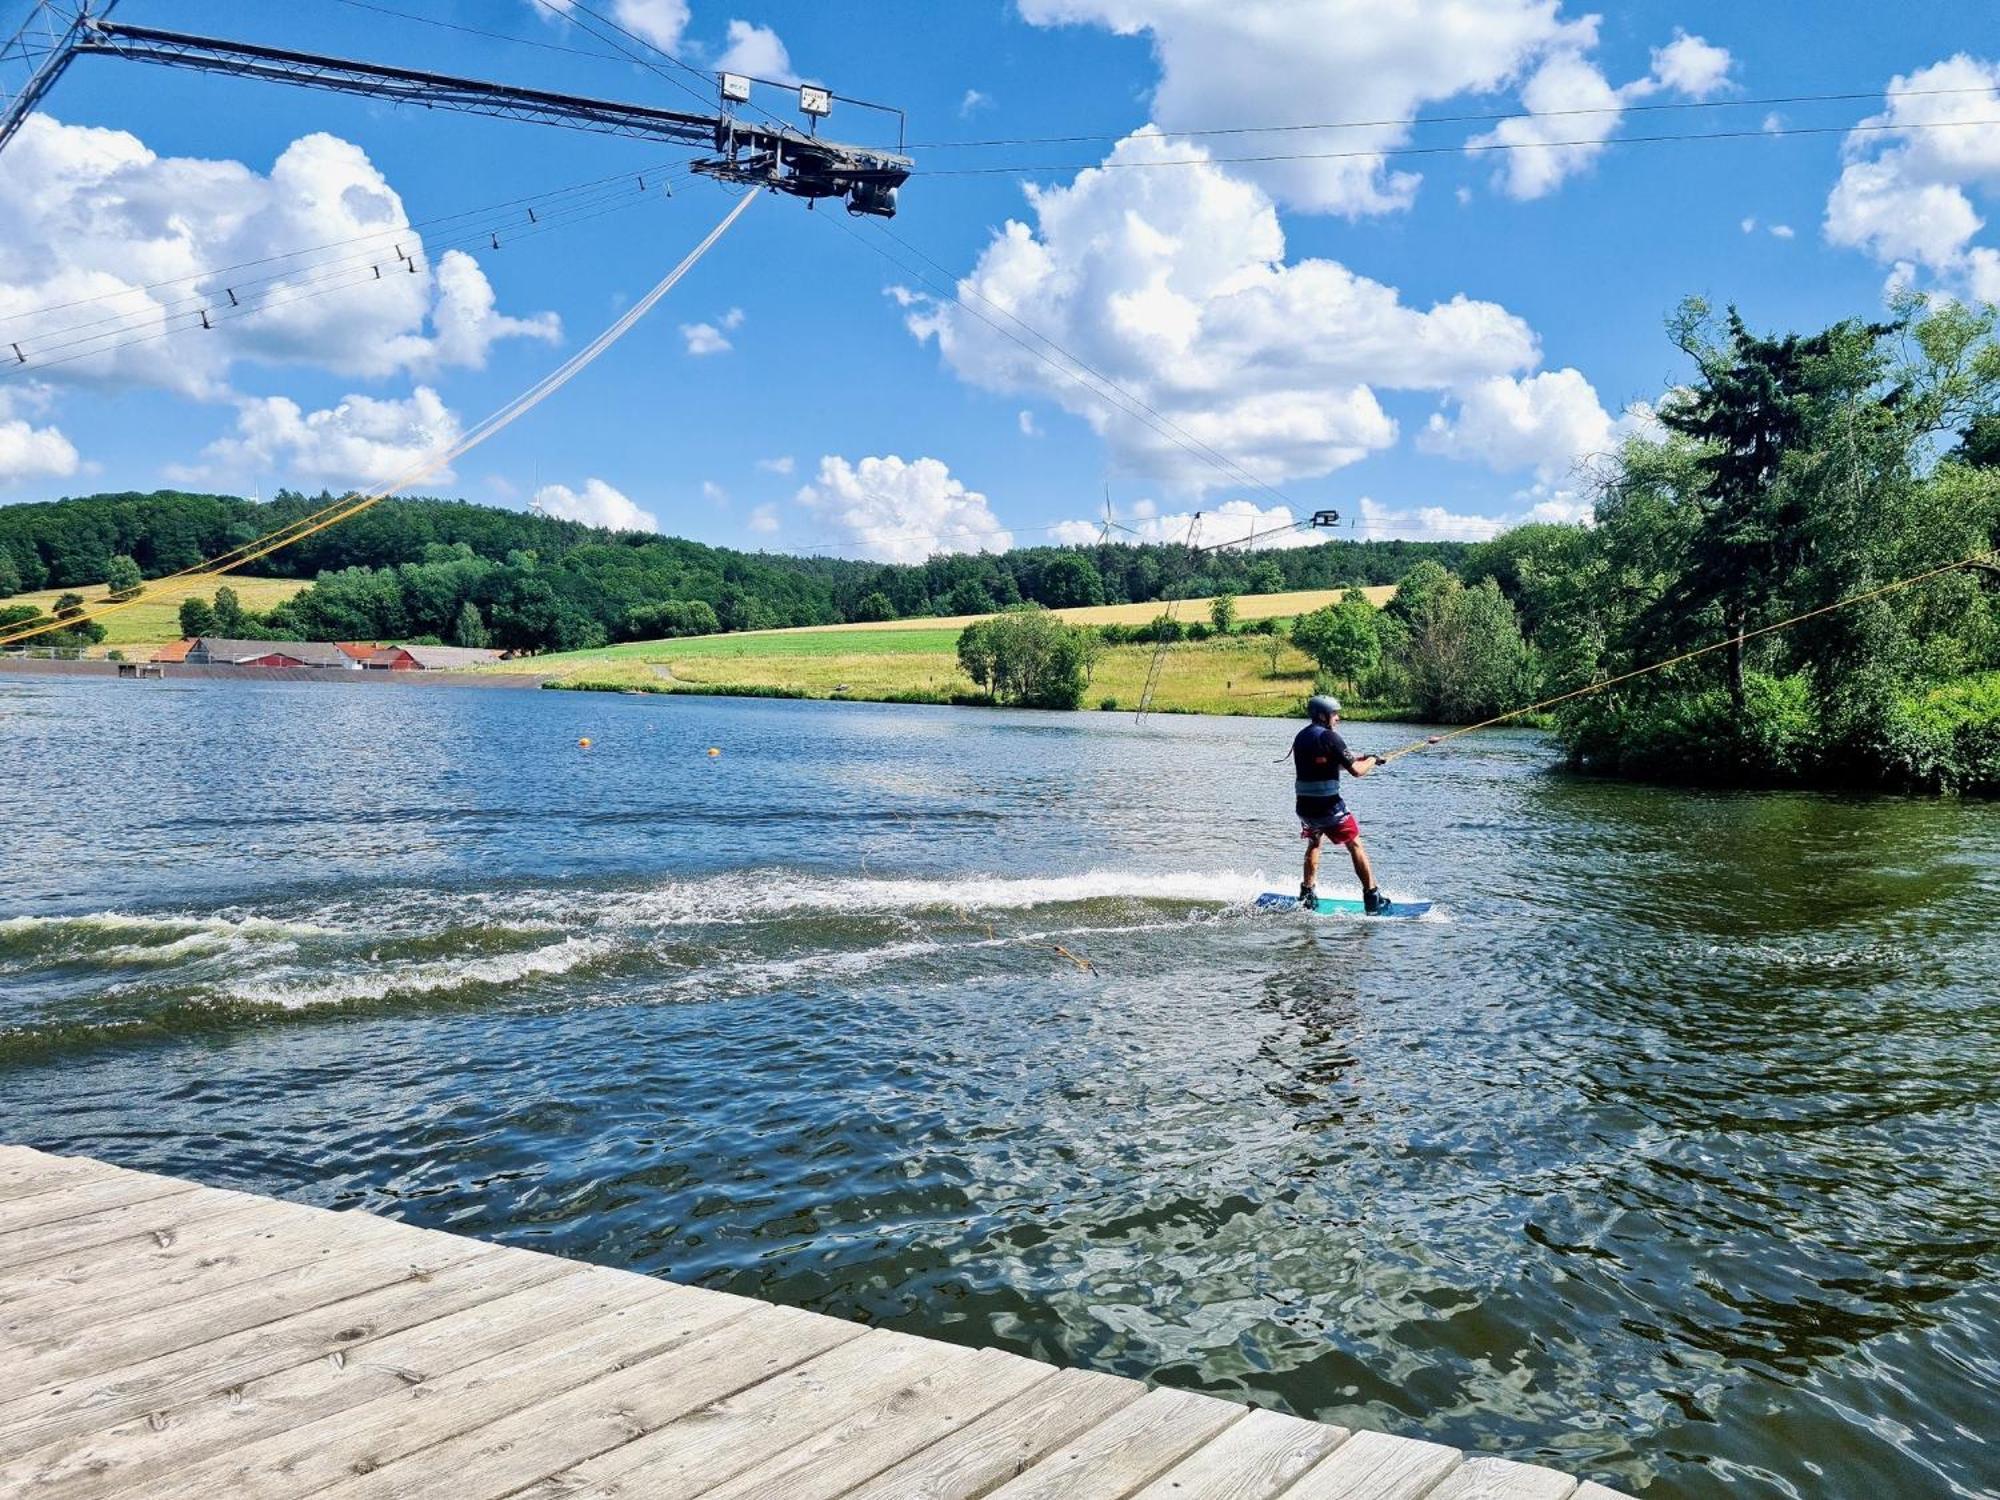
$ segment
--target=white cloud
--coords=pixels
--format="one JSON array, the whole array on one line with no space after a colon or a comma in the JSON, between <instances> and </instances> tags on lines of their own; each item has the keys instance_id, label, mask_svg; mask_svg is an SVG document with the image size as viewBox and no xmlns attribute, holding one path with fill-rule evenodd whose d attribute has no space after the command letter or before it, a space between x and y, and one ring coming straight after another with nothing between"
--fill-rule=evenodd
<instances>
[{"instance_id":1,"label":"white cloud","mask_svg":"<svg viewBox=\"0 0 2000 1500\"><path fill-rule=\"evenodd\" d=\"M435 334L431 351L424 363L483 368L489 348L501 338L528 337L555 344L561 337L560 321L553 312L522 319L497 313L493 289L475 259L459 249L450 249L439 258L436 269L438 297L432 317Z\"/></svg>"},{"instance_id":2,"label":"white cloud","mask_svg":"<svg viewBox=\"0 0 2000 1500\"><path fill-rule=\"evenodd\" d=\"M678 53L690 16L688 0L611 0L609 7L610 18L620 26L669 53ZM550 5L565 16L574 15L577 0L549 0ZM549 12L536 0L528 0L529 4L545 17Z\"/></svg>"},{"instance_id":3,"label":"white cloud","mask_svg":"<svg viewBox=\"0 0 2000 1500\"><path fill-rule=\"evenodd\" d=\"M687 353L694 356L706 356L726 352L734 346L714 324L705 323L681 324L680 331L685 341Z\"/></svg>"},{"instance_id":4,"label":"white cloud","mask_svg":"<svg viewBox=\"0 0 2000 1500\"><path fill-rule=\"evenodd\" d=\"M1778 132L1786 127L1786 119L1782 114L1776 111L1771 111L1766 114L1762 122L1761 129L1766 132Z\"/></svg>"},{"instance_id":5,"label":"white cloud","mask_svg":"<svg viewBox=\"0 0 2000 1500\"><path fill-rule=\"evenodd\" d=\"M27 479L69 477L80 468L79 454L73 444L54 426L35 426L28 418L40 412L46 404L46 393L36 387L19 393L0 388L0 485L8 485Z\"/></svg>"},{"instance_id":6,"label":"white cloud","mask_svg":"<svg viewBox=\"0 0 2000 1500\"><path fill-rule=\"evenodd\" d=\"M991 106L991 97L976 88L968 88L961 100L958 110L959 118L966 118L978 111Z\"/></svg>"},{"instance_id":7,"label":"white cloud","mask_svg":"<svg viewBox=\"0 0 2000 1500\"><path fill-rule=\"evenodd\" d=\"M727 27L725 50L715 63L714 71L737 73L778 83L792 84L798 81L786 48L775 30L732 18Z\"/></svg>"},{"instance_id":8,"label":"white cloud","mask_svg":"<svg viewBox=\"0 0 2000 1500\"><path fill-rule=\"evenodd\" d=\"M1561 52L1544 61L1522 89L1522 102L1531 115L1504 120L1491 131L1471 137L1468 148L1504 147L1494 179L1511 198L1529 200L1545 196L1570 177L1584 171L1597 159L1622 119L1623 96L1594 65L1577 52Z\"/></svg>"},{"instance_id":9,"label":"white cloud","mask_svg":"<svg viewBox=\"0 0 2000 1500\"><path fill-rule=\"evenodd\" d=\"M167 476L177 482L246 483L262 479L299 488L364 489L401 477L431 454L455 443L463 431L458 417L429 386L418 386L407 399L386 399L350 394L333 407L305 412L296 401L280 396L239 399L235 432L206 446L197 465L168 467ZM452 472L442 466L424 477L448 481Z\"/></svg>"},{"instance_id":10,"label":"white cloud","mask_svg":"<svg viewBox=\"0 0 2000 1500\"><path fill-rule=\"evenodd\" d=\"M789 455L756 460L755 466L758 470L782 476L790 476L795 470L795 459Z\"/></svg>"},{"instance_id":11,"label":"white cloud","mask_svg":"<svg viewBox=\"0 0 2000 1500\"><path fill-rule=\"evenodd\" d=\"M1024 436L1032 438L1039 437L1043 435L1036 421L1033 411L1028 409L1022 409L1017 414L1017 424L1019 432Z\"/></svg>"},{"instance_id":12,"label":"white cloud","mask_svg":"<svg viewBox=\"0 0 2000 1500\"><path fill-rule=\"evenodd\" d=\"M751 532L763 535L775 534L780 528L780 522L777 505L767 503L756 507L751 513L747 521L748 528Z\"/></svg>"},{"instance_id":13,"label":"white cloud","mask_svg":"<svg viewBox=\"0 0 2000 1500\"><path fill-rule=\"evenodd\" d=\"M2000 252L1990 248L1978 247L1967 252L1967 275L1968 289L1972 297L1983 302L2000 304Z\"/></svg>"},{"instance_id":14,"label":"white cloud","mask_svg":"<svg viewBox=\"0 0 2000 1500\"><path fill-rule=\"evenodd\" d=\"M1557 490L1540 499L1519 517L1519 523L1593 524L1594 520L1594 506L1592 501L1583 494L1573 490Z\"/></svg>"},{"instance_id":15,"label":"white cloud","mask_svg":"<svg viewBox=\"0 0 2000 1500\"><path fill-rule=\"evenodd\" d=\"M451 250L433 267L395 192L360 147L326 134L305 135L284 149L266 176L237 161L158 157L129 132L62 124L39 113L29 118L0 163L0 323L35 363L46 358L51 381L152 385L202 399L228 399L230 366L239 359L316 365L347 376L378 377L448 365L480 366L495 340L514 337L556 338L560 327L551 313L524 320L501 315L483 272L473 257ZM337 247L299 257L299 246Z\"/></svg>"},{"instance_id":16,"label":"white cloud","mask_svg":"<svg viewBox=\"0 0 2000 1500\"><path fill-rule=\"evenodd\" d=\"M728 508L730 501L729 493L722 485L710 480L704 480L701 485L702 498L718 508Z\"/></svg>"},{"instance_id":17,"label":"white cloud","mask_svg":"<svg viewBox=\"0 0 2000 1500\"><path fill-rule=\"evenodd\" d=\"M902 292L913 334L937 340L946 363L963 379L990 390L1043 396L1091 423L1125 471L1158 476L1187 492L1242 485L1244 472L1265 483L1325 473L1392 445L1398 429L1376 398L1374 387L1442 391L1534 367L1540 354L1530 327L1500 306L1459 296L1422 310L1404 304L1396 290L1322 258L1286 263L1284 236L1273 203L1260 189L1208 164L1168 170L1086 169L1070 185L1029 190L1038 226L1011 221L994 236L959 291L991 319L1002 308L1143 400L1180 433L1172 437L1052 369L1017 343L953 305ZM1147 129L1118 143L1112 163L1199 155L1200 148ZM1223 471L1188 450L1204 444L1236 466Z\"/></svg>"},{"instance_id":18,"label":"white cloud","mask_svg":"<svg viewBox=\"0 0 2000 1500\"><path fill-rule=\"evenodd\" d=\"M1758 226L1758 221L1753 217L1745 217L1740 222L1740 228L1744 234L1753 234Z\"/></svg>"},{"instance_id":19,"label":"white cloud","mask_svg":"<svg viewBox=\"0 0 2000 1500\"><path fill-rule=\"evenodd\" d=\"M641 508L621 492L601 479L593 477L587 479L580 492L560 484L545 485L536 491L532 501L538 508L554 516L612 530L657 532L661 529L654 513Z\"/></svg>"},{"instance_id":20,"label":"white cloud","mask_svg":"<svg viewBox=\"0 0 2000 1500\"><path fill-rule=\"evenodd\" d=\"M1980 279L1981 249L1972 242L1985 224L1973 197L2000 194L2000 122L2000 68L2000 64L1961 54L1890 82L1886 110L1862 123L1871 129L1850 135L1844 148L1847 163L1826 201L1825 232L1830 243L1862 250L1883 264L1908 263L1895 276L1908 282L1920 270L1972 284Z\"/></svg>"},{"instance_id":21,"label":"white cloud","mask_svg":"<svg viewBox=\"0 0 2000 1500\"><path fill-rule=\"evenodd\" d=\"M1674 90L1697 100L1706 99L1728 87L1733 60L1727 50L1677 28L1674 40L1665 47L1654 49L1651 55L1652 79L1659 87Z\"/></svg>"},{"instance_id":22,"label":"white cloud","mask_svg":"<svg viewBox=\"0 0 2000 1500\"><path fill-rule=\"evenodd\" d=\"M679 325L689 354L697 357L724 353L734 348L725 331L733 331L742 325L745 315L741 309L733 307L713 323L703 322Z\"/></svg>"},{"instance_id":23,"label":"white cloud","mask_svg":"<svg viewBox=\"0 0 2000 1500\"><path fill-rule=\"evenodd\" d=\"M1566 21L1556 0L1230 0L1019 0L1023 17L1035 25L1097 24L1121 35L1148 35L1162 73L1153 101L1153 118L1171 132L1236 124L1307 125L1332 119L1404 121L1432 102L1503 88L1553 51L1583 52L1596 42L1596 17ZM1421 179L1372 154L1356 158L1264 164L1243 169L1283 201L1300 209L1357 216L1407 209ZM1408 125L1390 123L1304 138L1326 151L1378 152L1410 140Z\"/></svg>"},{"instance_id":24,"label":"white cloud","mask_svg":"<svg viewBox=\"0 0 2000 1500\"><path fill-rule=\"evenodd\" d=\"M1578 50L1557 50L1545 59L1521 89L1522 103L1531 116L1506 120L1468 142L1469 148L1505 147L1494 179L1508 196L1525 201L1546 196L1567 179L1588 170L1616 134L1628 103L1668 90L1703 100L1727 85L1732 59L1727 50L1679 31L1673 43L1652 52L1653 72L1618 89Z\"/></svg>"},{"instance_id":25,"label":"white cloud","mask_svg":"<svg viewBox=\"0 0 2000 1500\"><path fill-rule=\"evenodd\" d=\"M1774 224L1769 226L1768 231L1770 235L1776 238L1787 240L1794 238L1795 232L1791 226L1784 224Z\"/></svg>"},{"instance_id":26,"label":"white cloud","mask_svg":"<svg viewBox=\"0 0 2000 1500\"><path fill-rule=\"evenodd\" d=\"M1364 496L1359 502L1359 518L1353 533L1363 540L1398 539L1480 541L1489 540L1512 524L1504 519L1473 514L1453 513L1442 507L1430 506L1398 509L1385 506Z\"/></svg>"},{"instance_id":27,"label":"white cloud","mask_svg":"<svg viewBox=\"0 0 2000 1500\"><path fill-rule=\"evenodd\" d=\"M816 482L800 488L797 499L804 508L854 542L865 555L885 561L918 562L937 552L1007 551L1014 539L993 514L985 495L967 489L940 460L927 457L908 462L896 456L866 457L855 463L830 454L821 459Z\"/></svg>"},{"instance_id":28,"label":"white cloud","mask_svg":"<svg viewBox=\"0 0 2000 1500\"><path fill-rule=\"evenodd\" d=\"M1474 384L1460 393L1455 417L1434 413L1417 443L1423 450L1458 459L1476 459L1501 472L1532 468L1544 483L1568 473L1579 460L1608 453L1615 447L1617 428L1588 380L1572 367L1518 379L1497 377Z\"/></svg>"},{"instance_id":29,"label":"white cloud","mask_svg":"<svg viewBox=\"0 0 2000 1500\"><path fill-rule=\"evenodd\" d=\"M1126 531L1114 534L1114 539L1153 542L1193 543L1202 546L1228 544L1261 550L1317 545L1329 539L1329 533L1295 525L1300 519L1284 504L1265 508L1247 500L1233 500L1202 509L1198 533L1194 528L1194 512L1160 514L1152 502L1140 501L1128 516L1116 518ZM1053 541L1063 545L1083 545L1096 542L1102 528L1102 519L1061 522L1052 532Z\"/></svg>"}]
</instances>

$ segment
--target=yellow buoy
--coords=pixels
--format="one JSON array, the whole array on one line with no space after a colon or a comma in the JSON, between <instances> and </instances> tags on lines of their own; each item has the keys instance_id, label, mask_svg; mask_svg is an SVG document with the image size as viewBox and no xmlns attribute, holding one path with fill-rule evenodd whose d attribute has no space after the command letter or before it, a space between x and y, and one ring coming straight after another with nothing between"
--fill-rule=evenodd
<instances>
[{"instance_id":1,"label":"yellow buoy","mask_svg":"<svg viewBox=\"0 0 2000 1500\"><path fill-rule=\"evenodd\" d=\"M721 752L718 747L709 747L706 754L711 758L720 756Z\"/></svg>"},{"instance_id":2,"label":"yellow buoy","mask_svg":"<svg viewBox=\"0 0 2000 1500\"><path fill-rule=\"evenodd\" d=\"M578 739L578 744L580 748L589 749L592 744L592 740L586 736Z\"/></svg>"}]
</instances>

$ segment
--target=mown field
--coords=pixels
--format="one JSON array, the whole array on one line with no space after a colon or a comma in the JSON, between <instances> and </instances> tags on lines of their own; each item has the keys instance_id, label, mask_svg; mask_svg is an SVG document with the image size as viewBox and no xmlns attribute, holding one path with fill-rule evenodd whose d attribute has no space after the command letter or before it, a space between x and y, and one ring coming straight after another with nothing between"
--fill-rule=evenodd
<instances>
[{"instance_id":1,"label":"mown field","mask_svg":"<svg viewBox=\"0 0 2000 1500\"><path fill-rule=\"evenodd\" d=\"M1296 591L1237 596L1237 616L1240 621L1293 617L1338 601L1346 589ZM1094 606L1060 609L1052 612L1071 623L1092 625L1148 623L1168 608L1164 602ZM883 631L949 629L954 633L983 616L966 615L946 617L925 617L883 622L865 628ZM1209 598L1179 600L1173 612L1183 622L1206 621L1213 601ZM849 630L857 627L845 625L802 627L788 631L759 633L795 635ZM1373 586L1361 590L1379 608L1395 591L1394 586Z\"/></svg>"},{"instance_id":2,"label":"mown field","mask_svg":"<svg viewBox=\"0 0 2000 1500\"><path fill-rule=\"evenodd\" d=\"M99 656L115 648L133 656L181 638L178 616L179 604L195 593L210 599L219 585L234 588L246 610L265 611L288 599L308 586L306 581L230 575L219 579L211 576L175 584L149 583L137 602L104 616L101 622L107 632L105 640L87 654ZM92 605L106 597L107 591L101 584L82 588L40 590L0 600L0 606L30 605L47 612L63 594L75 592Z\"/></svg>"},{"instance_id":3,"label":"mown field","mask_svg":"<svg viewBox=\"0 0 2000 1500\"><path fill-rule=\"evenodd\" d=\"M942 700L977 692L956 661L959 631L978 616L794 629L631 643L596 650L547 655L532 663L558 685L582 689L654 691L772 691L805 697L875 699L928 695ZM1152 705L1161 711L1253 715L1288 715L1313 688L1313 665L1283 637L1239 635L1224 639L1175 643L1167 653ZM1136 709L1156 647L1148 644L1106 647L1096 664L1083 706L1126 711ZM1242 597L1238 602L1239 619L1287 618L1337 600L1342 591L1311 591ZM1145 623L1164 608L1154 603L1056 611L1076 624ZM1208 600L1183 600L1175 615L1185 621L1207 620ZM1381 587L1365 591L1378 606L1394 591Z\"/></svg>"},{"instance_id":4,"label":"mown field","mask_svg":"<svg viewBox=\"0 0 2000 1500\"><path fill-rule=\"evenodd\" d=\"M771 689L813 698L885 699L908 695L971 695L977 690L959 669L955 654L956 632L869 632L885 644L896 635L946 636L926 649L864 649L850 636L823 649L785 650L769 636L765 650L727 653L674 650L700 642L657 643L650 654L580 661L543 658L532 663L563 687L642 691ZM1163 711L1252 715L1289 714L1312 688L1312 664L1286 640L1241 635L1227 640L1176 643L1169 649L1152 706ZM1149 645L1108 646L1097 660L1084 708L1136 709L1155 647ZM1270 663L1274 639L1278 651L1276 668Z\"/></svg>"}]
</instances>

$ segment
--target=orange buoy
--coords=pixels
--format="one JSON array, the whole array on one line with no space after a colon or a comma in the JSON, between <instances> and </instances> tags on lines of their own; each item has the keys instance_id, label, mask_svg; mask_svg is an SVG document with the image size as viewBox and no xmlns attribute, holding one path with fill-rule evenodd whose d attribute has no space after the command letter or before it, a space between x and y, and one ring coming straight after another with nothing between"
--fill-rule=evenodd
<instances>
[{"instance_id":1,"label":"orange buoy","mask_svg":"<svg viewBox=\"0 0 2000 1500\"><path fill-rule=\"evenodd\" d=\"M707 751L707 755L712 758L719 757L722 751L717 747L709 747Z\"/></svg>"},{"instance_id":2,"label":"orange buoy","mask_svg":"<svg viewBox=\"0 0 2000 1500\"><path fill-rule=\"evenodd\" d=\"M586 736L578 739L578 748L589 749L592 744L592 740Z\"/></svg>"}]
</instances>

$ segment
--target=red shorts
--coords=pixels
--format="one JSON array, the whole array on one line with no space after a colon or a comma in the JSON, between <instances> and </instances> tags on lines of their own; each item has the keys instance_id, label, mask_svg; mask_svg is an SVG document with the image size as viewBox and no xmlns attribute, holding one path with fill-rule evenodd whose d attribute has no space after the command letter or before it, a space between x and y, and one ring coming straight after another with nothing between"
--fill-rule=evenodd
<instances>
[{"instance_id":1,"label":"red shorts","mask_svg":"<svg viewBox=\"0 0 2000 1500\"><path fill-rule=\"evenodd\" d=\"M1351 812L1343 812L1333 818L1322 820L1302 821L1300 836L1308 840L1329 839L1337 845L1346 846L1356 843L1360 837L1359 825Z\"/></svg>"}]
</instances>

